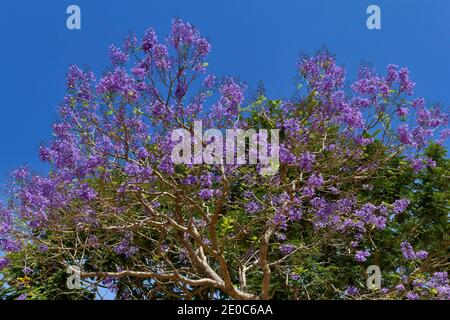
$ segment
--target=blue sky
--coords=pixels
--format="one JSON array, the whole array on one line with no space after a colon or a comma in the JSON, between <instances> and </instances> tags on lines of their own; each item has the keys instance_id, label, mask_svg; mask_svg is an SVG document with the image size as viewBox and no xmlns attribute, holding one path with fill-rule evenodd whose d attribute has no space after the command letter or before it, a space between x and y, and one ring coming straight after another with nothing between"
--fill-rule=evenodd
<instances>
[{"instance_id":1,"label":"blue sky","mask_svg":"<svg viewBox=\"0 0 450 320\"><path fill-rule=\"evenodd\" d=\"M154 26L161 38L166 35L173 17L177 16L199 27L212 43L212 52L209 59L211 71L220 75L234 75L247 82L250 88L255 88L259 81L264 81L269 97L289 96L293 91L293 82L297 57L301 52L312 53L324 45L337 54L338 60L348 68L348 78L354 77L358 65L362 60L372 62L380 71L389 63L410 67L412 79L417 82L416 95L426 97L428 102L440 102L448 106L450 99L450 2L446 0L367 0L268 1L258 0L136 1L93 0L51 1L18 1L2 2L0 13L0 36L2 40L0 66L1 113L0 122L0 184L10 170L25 163L38 170L45 170L37 155L39 145L50 138L51 125L56 119L56 107L62 100L65 90L65 73L69 64L89 65L98 75L107 68L108 44L120 44L131 29L141 36L148 26ZM366 8L371 4L380 5L382 14L382 30L368 30L366 26ZM82 30L67 30L66 25L66 9L71 3L81 7Z\"/></svg>"}]
</instances>

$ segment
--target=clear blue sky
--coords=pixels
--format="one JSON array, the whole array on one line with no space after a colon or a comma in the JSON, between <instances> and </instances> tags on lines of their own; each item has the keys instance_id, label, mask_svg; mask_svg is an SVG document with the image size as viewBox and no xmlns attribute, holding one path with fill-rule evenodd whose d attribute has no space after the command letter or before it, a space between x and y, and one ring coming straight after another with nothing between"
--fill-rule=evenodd
<instances>
[{"instance_id":1,"label":"clear blue sky","mask_svg":"<svg viewBox=\"0 0 450 320\"><path fill-rule=\"evenodd\" d=\"M220 1L202 0L193 1L147 0L121 1L91 0L25 1L2 1L0 9L1 69L0 86L1 99L0 136L0 183L10 170L24 163L43 171L37 155L39 143L49 140L51 124L56 118L56 107L62 99L65 89L65 73L69 64L88 65L98 74L107 67L108 44L121 44L128 31L133 30L140 36L148 26L154 26L161 37L167 33L172 17L177 16L196 25L212 42L212 52L209 60L212 71L218 74L238 76L253 89L260 80L264 82L270 97L289 96L293 90L296 60L300 52L312 53L325 44L338 56L338 60L348 68L348 76L353 77L359 63L363 60L371 62L381 70L388 62L410 67L412 77L417 83L416 94L427 98L428 102L450 103L450 1L446 0L339 0L283 0L224 0ZM370 3L380 5L382 12L382 30L371 30L366 29L366 9ZM74 3L81 7L82 29L69 31L66 27L66 7Z\"/></svg>"}]
</instances>

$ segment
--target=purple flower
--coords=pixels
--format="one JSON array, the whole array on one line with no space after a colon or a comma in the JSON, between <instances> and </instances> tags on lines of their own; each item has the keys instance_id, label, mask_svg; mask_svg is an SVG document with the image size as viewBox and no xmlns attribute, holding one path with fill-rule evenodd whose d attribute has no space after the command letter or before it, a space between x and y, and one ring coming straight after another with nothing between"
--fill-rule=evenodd
<instances>
[{"instance_id":1,"label":"purple flower","mask_svg":"<svg viewBox=\"0 0 450 320\"><path fill-rule=\"evenodd\" d=\"M51 161L52 157L52 151L48 148L44 146L41 146L39 150L39 156L42 161Z\"/></svg>"},{"instance_id":2,"label":"purple flower","mask_svg":"<svg viewBox=\"0 0 450 320\"><path fill-rule=\"evenodd\" d=\"M16 170L12 173L13 178L19 181L25 180L25 179L29 177L30 173L29 174L29 170L27 166L23 166Z\"/></svg>"},{"instance_id":3,"label":"purple flower","mask_svg":"<svg viewBox=\"0 0 450 320\"><path fill-rule=\"evenodd\" d=\"M400 85L400 92L403 92L408 94L412 94L415 84L414 82L410 81L409 76L409 71L407 68L403 68L399 71Z\"/></svg>"},{"instance_id":4,"label":"purple flower","mask_svg":"<svg viewBox=\"0 0 450 320\"><path fill-rule=\"evenodd\" d=\"M280 246L280 252L285 255L286 255L290 254L294 252L296 248L297 247L291 244L284 244Z\"/></svg>"},{"instance_id":5,"label":"purple flower","mask_svg":"<svg viewBox=\"0 0 450 320\"><path fill-rule=\"evenodd\" d=\"M345 291L345 295L346 294L350 296L355 296L359 295L359 289L357 287L353 286L348 286Z\"/></svg>"},{"instance_id":6,"label":"purple flower","mask_svg":"<svg viewBox=\"0 0 450 320\"><path fill-rule=\"evenodd\" d=\"M299 158L299 164L300 168L307 172L310 172L312 169L315 159L315 155L309 152L304 152L306 153L301 154Z\"/></svg>"},{"instance_id":7,"label":"purple flower","mask_svg":"<svg viewBox=\"0 0 450 320\"><path fill-rule=\"evenodd\" d=\"M405 286L402 284L398 284L400 285L395 286L395 290L399 292L403 291L405 290Z\"/></svg>"},{"instance_id":8,"label":"purple flower","mask_svg":"<svg viewBox=\"0 0 450 320\"><path fill-rule=\"evenodd\" d=\"M409 130L409 128L407 124L402 124L397 128L397 132L399 139L400 142L404 144L408 145L412 143L412 136Z\"/></svg>"},{"instance_id":9,"label":"purple flower","mask_svg":"<svg viewBox=\"0 0 450 320\"><path fill-rule=\"evenodd\" d=\"M136 154L139 159L145 159L150 156L149 155L148 151L144 147L140 147L137 151L137 153Z\"/></svg>"},{"instance_id":10,"label":"purple flower","mask_svg":"<svg viewBox=\"0 0 450 320\"><path fill-rule=\"evenodd\" d=\"M74 65L70 65L69 68L68 72L66 76L67 87L70 88L74 88L79 80L82 79L83 75L83 72L78 66Z\"/></svg>"},{"instance_id":11,"label":"purple flower","mask_svg":"<svg viewBox=\"0 0 450 320\"><path fill-rule=\"evenodd\" d=\"M404 258L408 260L415 259L416 257L416 255L410 243L406 241L404 241L399 245L401 246L401 250Z\"/></svg>"},{"instance_id":12,"label":"purple flower","mask_svg":"<svg viewBox=\"0 0 450 320\"><path fill-rule=\"evenodd\" d=\"M131 69L131 73L138 79L141 80L145 78L147 71L147 69L143 67L139 64Z\"/></svg>"},{"instance_id":13,"label":"purple flower","mask_svg":"<svg viewBox=\"0 0 450 320\"><path fill-rule=\"evenodd\" d=\"M428 256L428 252L423 250L416 252L416 258L421 260L425 260Z\"/></svg>"},{"instance_id":14,"label":"purple flower","mask_svg":"<svg viewBox=\"0 0 450 320\"><path fill-rule=\"evenodd\" d=\"M296 281L300 280L301 278L301 276L300 275L295 273L291 273L290 276L291 280Z\"/></svg>"},{"instance_id":15,"label":"purple flower","mask_svg":"<svg viewBox=\"0 0 450 320\"><path fill-rule=\"evenodd\" d=\"M380 216L376 217L374 217L372 218L372 222L378 230L383 230L386 226L386 221L387 221L386 217Z\"/></svg>"},{"instance_id":16,"label":"purple flower","mask_svg":"<svg viewBox=\"0 0 450 320\"><path fill-rule=\"evenodd\" d=\"M136 100L137 94L136 90L134 86L134 81L131 76L127 74L126 70L120 67L116 67L113 72L109 72L101 79L100 79L96 87L97 92L101 94L115 94L120 93L130 99Z\"/></svg>"},{"instance_id":17,"label":"purple flower","mask_svg":"<svg viewBox=\"0 0 450 320\"><path fill-rule=\"evenodd\" d=\"M408 109L404 107L401 107L396 110L398 111L396 111L398 116L403 117L407 115L409 110Z\"/></svg>"},{"instance_id":18,"label":"purple flower","mask_svg":"<svg viewBox=\"0 0 450 320\"><path fill-rule=\"evenodd\" d=\"M298 66L301 74L313 89L325 95L329 94L334 91L342 87L345 77L345 72L343 68L338 66L334 58L328 51L323 50L313 57L305 57L299 61Z\"/></svg>"},{"instance_id":19,"label":"purple flower","mask_svg":"<svg viewBox=\"0 0 450 320\"><path fill-rule=\"evenodd\" d=\"M377 209L377 207L371 203L365 203L360 209L355 212L357 216L363 218L366 222L370 222L374 214Z\"/></svg>"},{"instance_id":20,"label":"purple flower","mask_svg":"<svg viewBox=\"0 0 450 320\"><path fill-rule=\"evenodd\" d=\"M286 215L279 211L278 210L274 216L273 220L274 224L278 226L281 230L286 230L287 228L287 219Z\"/></svg>"},{"instance_id":21,"label":"purple flower","mask_svg":"<svg viewBox=\"0 0 450 320\"><path fill-rule=\"evenodd\" d=\"M302 210L299 208L290 208L288 211L289 221L294 222L301 221L302 217Z\"/></svg>"},{"instance_id":22,"label":"purple flower","mask_svg":"<svg viewBox=\"0 0 450 320\"><path fill-rule=\"evenodd\" d=\"M97 247L99 243L98 237L97 237L94 235L90 235L87 240L87 245L90 247Z\"/></svg>"},{"instance_id":23,"label":"purple flower","mask_svg":"<svg viewBox=\"0 0 450 320\"><path fill-rule=\"evenodd\" d=\"M411 292L406 293L406 298L409 300L419 300L420 298L420 297L417 293L413 292L409 291Z\"/></svg>"},{"instance_id":24,"label":"purple flower","mask_svg":"<svg viewBox=\"0 0 450 320\"><path fill-rule=\"evenodd\" d=\"M393 213L395 214L399 214L404 212L409 205L410 203L411 202L407 199L398 199L400 200L396 200L392 205Z\"/></svg>"},{"instance_id":25,"label":"purple flower","mask_svg":"<svg viewBox=\"0 0 450 320\"><path fill-rule=\"evenodd\" d=\"M283 142L281 145L280 143L280 149L279 151L280 155L280 159L281 163L286 164L294 164L296 160L296 158L292 153L286 146Z\"/></svg>"},{"instance_id":26,"label":"purple flower","mask_svg":"<svg viewBox=\"0 0 450 320\"><path fill-rule=\"evenodd\" d=\"M389 291L389 289L387 288L381 288L380 291L381 294L384 295L388 293Z\"/></svg>"},{"instance_id":27,"label":"purple flower","mask_svg":"<svg viewBox=\"0 0 450 320\"><path fill-rule=\"evenodd\" d=\"M255 201L251 201L247 203L245 207L245 211L250 214L253 214L261 211L261 206L257 203Z\"/></svg>"},{"instance_id":28,"label":"purple flower","mask_svg":"<svg viewBox=\"0 0 450 320\"><path fill-rule=\"evenodd\" d=\"M416 174L423 170L425 167L424 162L423 164L423 159L417 158L413 159L411 159L411 167Z\"/></svg>"},{"instance_id":29,"label":"purple flower","mask_svg":"<svg viewBox=\"0 0 450 320\"><path fill-rule=\"evenodd\" d=\"M138 40L134 34L129 34L125 40L124 42L124 46L123 46L125 51L134 51Z\"/></svg>"},{"instance_id":30,"label":"purple flower","mask_svg":"<svg viewBox=\"0 0 450 320\"><path fill-rule=\"evenodd\" d=\"M117 254L121 254L126 256L128 259L139 251L138 247L131 245L131 237L129 236L125 236L125 238L120 241L113 249Z\"/></svg>"},{"instance_id":31,"label":"purple flower","mask_svg":"<svg viewBox=\"0 0 450 320\"><path fill-rule=\"evenodd\" d=\"M20 295L14 300L26 300L27 296L27 295L28 294L24 293Z\"/></svg>"},{"instance_id":32,"label":"purple flower","mask_svg":"<svg viewBox=\"0 0 450 320\"><path fill-rule=\"evenodd\" d=\"M201 199L205 201L209 200L214 197L214 189L202 189L198 194Z\"/></svg>"},{"instance_id":33,"label":"purple flower","mask_svg":"<svg viewBox=\"0 0 450 320\"><path fill-rule=\"evenodd\" d=\"M446 128L442 130L440 134L439 140L437 142L442 145L447 139L450 135L450 128Z\"/></svg>"},{"instance_id":34,"label":"purple flower","mask_svg":"<svg viewBox=\"0 0 450 320\"><path fill-rule=\"evenodd\" d=\"M190 175L186 177L183 181L184 184L191 185L196 184L198 181L197 177L193 175Z\"/></svg>"},{"instance_id":35,"label":"purple flower","mask_svg":"<svg viewBox=\"0 0 450 320\"><path fill-rule=\"evenodd\" d=\"M338 188L332 186L332 187L329 188L329 190L331 193L336 195L340 193L338 192L340 192Z\"/></svg>"},{"instance_id":36,"label":"purple flower","mask_svg":"<svg viewBox=\"0 0 450 320\"><path fill-rule=\"evenodd\" d=\"M18 240L8 239L0 239L0 251L11 252L16 252L20 251L21 247L21 245L19 241Z\"/></svg>"},{"instance_id":37,"label":"purple flower","mask_svg":"<svg viewBox=\"0 0 450 320\"><path fill-rule=\"evenodd\" d=\"M40 252L44 252L48 251L48 246L44 245L40 245L39 244L38 249Z\"/></svg>"},{"instance_id":38,"label":"purple flower","mask_svg":"<svg viewBox=\"0 0 450 320\"><path fill-rule=\"evenodd\" d=\"M7 258L1 257L0 260L0 271L7 267L10 262L11 261Z\"/></svg>"},{"instance_id":39,"label":"purple flower","mask_svg":"<svg viewBox=\"0 0 450 320\"><path fill-rule=\"evenodd\" d=\"M33 271L34 270L29 267L24 267L22 270L23 273L25 274L29 274L33 272Z\"/></svg>"},{"instance_id":40,"label":"purple flower","mask_svg":"<svg viewBox=\"0 0 450 320\"><path fill-rule=\"evenodd\" d=\"M186 93L188 88L187 83L185 80L180 80L182 81L178 81L175 91L175 95L178 100L182 100Z\"/></svg>"},{"instance_id":41,"label":"purple flower","mask_svg":"<svg viewBox=\"0 0 450 320\"><path fill-rule=\"evenodd\" d=\"M421 98L417 98L415 99L414 99L412 103L412 107L416 109L420 109L425 107L425 99Z\"/></svg>"},{"instance_id":42,"label":"purple flower","mask_svg":"<svg viewBox=\"0 0 450 320\"><path fill-rule=\"evenodd\" d=\"M139 177L146 178L150 177L152 173L152 169L149 167L141 166L138 164L134 162L127 162L125 165L124 169L124 173L132 177Z\"/></svg>"},{"instance_id":43,"label":"purple flower","mask_svg":"<svg viewBox=\"0 0 450 320\"><path fill-rule=\"evenodd\" d=\"M433 131L429 129L419 126L414 129L411 132L414 144L417 148L420 148L426 145L427 141L427 138L432 135Z\"/></svg>"},{"instance_id":44,"label":"purple flower","mask_svg":"<svg viewBox=\"0 0 450 320\"><path fill-rule=\"evenodd\" d=\"M78 191L78 196L81 200L85 201L89 201L87 202L94 200L97 196L97 194L95 190L91 188L88 184L83 184Z\"/></svg>"},{"instance_id":45,"label":"purple flower","mask_svg":"<svg viewBox=\"0 0 450 320\"><path fill-rule=\"evenodd\" d=\"M383 78L377 75L371 68L365 67L360 70L359 75L359 80L355 82L352 86L353 91L362 95L365 95L371 99L371 103L378 103L378 97L388 98L389 93L389 89L390 83Z\"/></svg>"},{"instance_id":46,"label":"purple flower","mask_svg":"<svg viewBox=\"0 0 450 320\"><path fill-rule=\"evenodd\" d=\"M365 146L369 145L374 142L374 138L357 137L355 140L356 143L360 145Z\"/></svg>"},{"instance_id":47,"label":"purple flower","mask_svg":"<svg viewBox=\"0 0 450 320\"><path fill-rule=\"evenodd\" d=\"M323 178L321 174L312 174L308 179L307 183L308 187L318 187L322 186L324 182Z\"/></svg>"},{"instance_id":48,"label":"purple flower","mask_svg":"<svg viewBox=\"0 0 450 320\"><path fill-rule=\"evenodd\" d=\"M429 282L432 286L443 285L447 285L449 282L448 277L448 273L446 272L435 272Z\"/></svg>"},{"instance_id":49,"label":"purple flower","mask_svg":"<svg viewBox=\"0 0 450 320\"><path fill-rule=\"evenodd\" d=\"M368 259L367 258L372 254L367 250L363 251L357 251L355 255L355 260L359 262L364 262Z\"/></svg>"},{"instance_id":50,"label":"purple flower","mask_svg":"<svg viewBox=\"0 0 450 320\"><path fill-rule=\"evenodd\" d=\"M244 98L243 96L243 92L242 87L237 84L233 79L229 78L226 82L220 89L221 97L222 95L221 101L223 105L230 109L234 109L235 108L242 103Z\"/></svg>"},{"instance_id":51,"label":"purple flower","mask_svg":"<svg viewBox=\"0 0 450 320\"><path fill-rule=\"evenodd\" d=\"M161 203L158 201L153 201L152 203L152 207L155 209L157 209L161 207Z\"/></svg>"},{"instance_id":52,"label":"purple flower","mask_svg":"<svg viewBox=\"0 0 450 320\"><path fill-rule=\"evenodd\" d=\"M434 160L430 159L426 159L426 161L425 161L427 165L431 168L435 168L436 166L436 162Z\"/></svg>"},{"instance_id":53,"label":"purple flower","mask_svg":"<svg viewBox=\"0 0 450 320\"><path fill-rule=\"evenodd\" d=\"M85 72L76 66L75 65L70 66L66 77L67 85L70 94L66 97L71 97L70 99L80 100L84 102L91 100L92 96L91 88L91 84L95 79L94 75L91 71Z\"/></svg>"},{"instance_id":54,"label":"purple flower","mask_svg":"<svg viewBox=\"0 0 450 320\"><path fill-rule=\"evenodd\" d=\"M168 50L166 46L161 44L157 44L153 50L153 53L155 61L155 65L161 70L168 70L171 66L170 58L169 57Z\"/></svg>"},{"instance_id":55,"label":"purple flower","mask_svg":"<svg viewBox=\"0 0 450 320\"><path fill-rule=\"evenodd\" d=\"M203 85L205 89L212 89L214 85L216 80L216 76L214 75L210 75L206 76L203 82Z\"/></svg>"},{"instance_id":56,"label":"purple flower","mask_svg":"<svg viewBox=\"0 0 450 320\"><path fill-rule=\"evenodd\" d=\"M393 64L389 64L387 67L387 73L386 80L388 83L392 83L398 80L399 74L397 70L398 66Z\"/></svg>"},{"instance_id":57,"label":"purple flower","mask_svg":"<svg viewBox=\"0 0 450 320\"><path fill-rule=\"evenodd\" d=\"M158 167L159 170L167 174L173 174L174 170L174 165L169 156L165 156L161 161Z\"/></svg>"},{"instance_id":58,"label":"purple flower","mask_svg":"<svg viewBox=\"0 0 450 320\"><path fill-rule=\"evenodd\" d=\"M238 112L238 108L240 104L244 101L244 87L235 82L232 78L226 78L223 85L219 88L220 98L219 102L213 106L213 115L223 119L223 116L235 116Z\"/></svg>"},{"instance_id":59,"label":"purple flower","mask_svg":"<svg viewBox=\"0 0 450 320\"><path fill-rule=\"evenodd\" d=\"M208 41L204 38L199 38L201 39L198 39L196 44L197 48L197 50L196 54L200 56L205 56L208 54L209 54L211 47Z\"/></svg>"},{"instance_id":60,"label":"purple flower","mask_svg":"<svg viewBox=\"0 0 450 320\"><path fill-rule=\"evenodd\" d=\"M173 45L177 49L182 46L188 46L194 43L199 37L199 33L197 29L188 23L184 23L181 19L173 19L172 23L172 27L170 39Z\"/></svg>"},{"instance_id":61,"label":"purple flower","mask_svg":"<svg viewBox=\"0 0 450 320\"><path fill-rule=\"evenodd\" d=\"M354 128L363 128L365 122L362 115L361 111L351 107L345 107L342 111L342 118L343 120L349 127Z\"/></svg>"},{"instance_id":62,"label":"purple flower","mask_svg":"<svg viewBox=\"0 0 450 320\"><path fill-rule=\"evenodd\" d=\"M148 52L153 49L156 45L158 40L155 32L153 28L148 28L150 29L147 29L144 36L142 40L142 49L145 51L143 52Z\"/></svg>"},{"instance_id":63,"label":"purple flower","mask_svg":"<svg viewBox=\"0 0 450 320\"><path fill-rule=\"evenodd\" d=\"M384 217L388 216L389 212L389 208L386 204L382 204L378 206L378 209L381 215Z\"/></svg>"},{"instance_id":64,"label":"purple flower","mask_svg":"<svg viewBox=\"0 0 450 320\"><path fill-rule=\"evenodd\" d=\"M173 46L177 49L184 47L194 47L194 58L203 57L207 55L210 51L210 44L206 39L201 37L199 32L197 28L189 24L184 22L180 19L174 19L172 22L172 27L171 34L169 38Z\"/></svg>"},{"instance_id":65,"label":"purple flower","mask_svg":"<svg viewBox=\"0 0 450 320\"><path fill-rule=\"evenodd\" d=\"M125 53L124 53L118 48L113 45L112 44L109 48L109 52L112 63L116 65L121 65L125 63L128 59L128 55Z\"/></svg>"},{"instance_id":66,"label":"purple flower","mask_svg":"<svg viewBox=\"0 0 450 320\"><path fill-rule=\"evenodd\" d=\"M448 276L447 272L435 272L432 276L430 280L427 281L426 286L434 290L437 294L437 298L440 299L445 300L449 300L450 298L450 288L449 283Z\"/></svg>"},{"instance_id":67,"label":"purple flower","mask_svg":"<svg viewBox=\"0 0 450 320\"><path fill-rule=\"evenodd\" d=\"M277 233L276 232L275 237L278 241L284 241L288 238L287 237L285 233Z\"/></svg>"}]
</instances>

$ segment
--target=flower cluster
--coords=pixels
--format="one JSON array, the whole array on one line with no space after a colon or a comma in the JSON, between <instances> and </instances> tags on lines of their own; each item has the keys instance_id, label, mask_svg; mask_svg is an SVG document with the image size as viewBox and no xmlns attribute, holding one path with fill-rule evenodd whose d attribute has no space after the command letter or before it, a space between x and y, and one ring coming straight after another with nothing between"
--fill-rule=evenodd
<instances>
[{"instance_id":1,"label":"flower cluster","mask_svg":"<svg viewBox=\"0 0 450 320\"><path fill-rule=\"evenodd\" d=\"M412 247L410 243L406 241L403 241L401 244L401 251L405 259L410 260L416 259L423 260L427 258L428 256L428 252L423 250L421 251L415 252Z\"/></svg>"}]
</instances>

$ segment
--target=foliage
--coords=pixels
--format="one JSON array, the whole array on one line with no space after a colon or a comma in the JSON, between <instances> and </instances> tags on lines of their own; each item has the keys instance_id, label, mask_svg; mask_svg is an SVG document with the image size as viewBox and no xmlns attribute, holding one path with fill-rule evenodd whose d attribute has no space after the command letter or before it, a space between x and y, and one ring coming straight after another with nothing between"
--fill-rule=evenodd
<instances>
[{"instance_id":1,"label":"foliage","mask_svg":"<svg viewBox=\"0 0 450 320\"><path fill-rule=\"evenodd\" d=\"M245 85L230 77L219 78L206 72L210 45L195 27L176 18L165 43L160 42L152 28L148 29L140 42L131 34L122 48L110 46L112 66L98 81L91 71L71 66L67 75L68 93L59 109L60 121L53 126L54 139L40 149L40 157L51 166L50 174L40 177L24 167L14 171L9 203L0 210L0 249L8 253L0 261L3 276L0 297L7 299L94 299L102 286L115 293L117 299L343 299L348 298L449 299L448 275L443 271L448 267L448 178L449 162L441 145L448 135L448 114L436 105L427 107L423 98L412 98L414 85L407 69L389 65L385 76L366 66L361 68L357 80L347 86L344 70L326 49L299 59L298 70L301 77L295 97L288 100L270 100L261 93L252 101L245 101ZM279 162L276 174L266 175L262 164L199 163L191 164L174 164L171 153L176 143L170 136L175 129L183 128L194 133L194 120L202 120L203 128L230 129L280 129ZM371 264L379 265L383 274L383 288L375 291L365 289L366 267ZM82 291L71 291L66 288L66 268L79 265L84 282ZM269 149L276 150L273 139Z\"/></svg>"}]
</instances>

